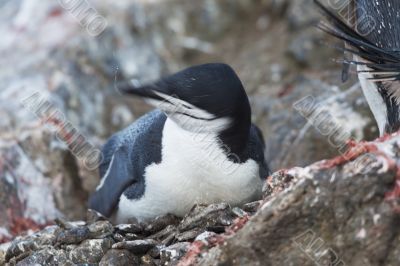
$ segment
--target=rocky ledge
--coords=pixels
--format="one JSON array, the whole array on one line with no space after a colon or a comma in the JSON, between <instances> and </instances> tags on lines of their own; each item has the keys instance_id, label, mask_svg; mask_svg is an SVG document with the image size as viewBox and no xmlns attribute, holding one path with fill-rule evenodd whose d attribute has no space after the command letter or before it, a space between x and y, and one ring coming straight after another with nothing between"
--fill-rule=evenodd
<instances>
[{"instance_id":1,"label":"rocky ledge","mask_svg":"<svg viewBox=\"0 0 400 266\"><path fill-rule=\"evenodd\" d=\"M194 206L190 213L182 219L169 215L155 219L152 223L144 224L132 221L128 224L113 225L98 214L89 211L87 222L69 222L57 220L55 224L31 235L19 237L12 242L2 246L5 251L0 255L2 262L12 265L29 265L33 264L50 265L67 264L134 265L362 265L400 265L400 183L398 167L400 162L400 135L392 135L374 142L350 143L351 149L340 157L315 163L307 167L280 171L269 177L264 187L264 200L233 208L223 203L206 206Z\"/></svg>"}]
</instances>

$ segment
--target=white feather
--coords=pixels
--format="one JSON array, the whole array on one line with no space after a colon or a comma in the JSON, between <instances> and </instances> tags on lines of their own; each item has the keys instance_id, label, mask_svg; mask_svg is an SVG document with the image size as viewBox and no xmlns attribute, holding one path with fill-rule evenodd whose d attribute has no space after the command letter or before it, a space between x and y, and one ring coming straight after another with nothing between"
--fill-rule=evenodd
<instances>
[{"instance_id":1,"label":"white feather","mask_svg":"<svg viewBox=\"0 0 400 266\"><path fill-rule=\"evenodd\" d=\"M387 110L386 105L382 97L378 91L377 86L375 82L368 79L373 77L371 73L365 72L360 72L358 75L361 85L364 94L372 112L377 122L381 137L385 131L385 127L387 123ZM364 65L358 65L358 71L366 71L371 70Z\"/></svg>"}]
</instances>

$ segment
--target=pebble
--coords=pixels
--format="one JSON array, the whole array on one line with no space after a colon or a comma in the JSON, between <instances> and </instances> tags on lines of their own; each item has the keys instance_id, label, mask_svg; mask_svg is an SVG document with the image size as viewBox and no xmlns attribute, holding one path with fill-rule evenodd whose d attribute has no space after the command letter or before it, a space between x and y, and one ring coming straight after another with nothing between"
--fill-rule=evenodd
<instances>
[{"instance_id":1,"label":"pebble","mask_svg":"<svg viewBox=\"0 0 400 266\"><path fill-rule=\"evenodd\" d=\"M85 226L78 226L80 227L76 227L60 232L58 235L56 240L58 245L65 244L77 244L90 237L90 233L89 229Z\"/></svg>"},{"instance_id":2,"label":"pebble","mask_svg":"<svg viewBox=\"0 0 400 266\"><path fill-rule=\"evenodd\" d=\"M152 239L146 239L144 240L140 240L126 241L117 243L112 246L113 249L124 249L128 250L134 254L144 254L158 244L158 242Z\"/></svg>"},{"instance_id":3,"label":"pebble","mask_svg":"<svg viewBox=\"0 0 400 266\"><path fill-rule=\"evenodd\" d=\"M88 222L69 222L59 219L56 225L50 226L32 235L18 238L9 244L7 252L2 255L5 262L10 264L27 265L54 265L58 264L67 265L81 264L112 265L176 265L181 257L185 255L191 242L198 240L203 241L207 244L207 239L225 231L226 226L231 225L236 217L247 214L247 212L239 208L231 208L227 203L207 205L196 205L182 220L172 215L161 216L149 223L141 223L136 220L132 220L125 224L113 225L95 212L88 212Z\"/></svg>"},{"instance_id":4,"label":"pebble","mask_svg":"<svg viewBox=\"0 0 400 266\"><path fill-rule=\"evenodd\" d=\"M101 266L107 266L111 265L116 266L135 265L139 265L141 263L140 262L139 258L127 250L109 249L105 254L101 260L99 264Z\"/></svg>"},{"instance_id":5,"label":"pebble","mask_svg":"<svg viewBox=\"0 0 400 266\"><path fill-rule=\"evenodd\" d=\"M113 242L109 237L104 239L92 239L83 241L80 245L71 251L69 256L72 261L77 264L88 264L99 263L107 251L112 247Z\"/></svg>"},{"instance_id":6,"label":"pebble","mask_svg":"<svg viewBox=\"0 0 400 266\"><path fill-rule=\"evenodd\" d=\"M180 242L175 244L174 244L161 250L161 264L164 265L168 262L176 261L180 259L183 255L185 255L188 250L191 243L189 242Z\"/></svg>"}]
</instances>

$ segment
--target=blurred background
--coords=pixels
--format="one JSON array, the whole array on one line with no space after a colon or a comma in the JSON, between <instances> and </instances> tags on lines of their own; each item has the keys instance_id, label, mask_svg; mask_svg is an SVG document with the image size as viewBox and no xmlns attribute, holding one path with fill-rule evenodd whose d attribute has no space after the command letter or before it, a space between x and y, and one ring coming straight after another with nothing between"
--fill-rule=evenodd
<instances>
[{"instance_id":1,"label":"blurred background","mask_svg":"<svg viewBox=\"0 0 400 266\"><path fill-rule=\"evenodd\" d=\"M23 231L36 228L61 215L69 219L80 219L85 216L86 200L98 183L97 170L88 169L79 157L73 155L69 146L58 138L53 125L37 117L31 109L24 106L24 100L37 94L59 112L93 147L100 147L111 134L125 127L151 108L140 100L119 95L114 88L114 81L134 78L145 82L176 71L191 65L209 62L226 62L234 68L242 80L250 98L254 121L263 131L267 144L267 158L273 171L296 166L305 166L315 161L338 155L338 149L328 144L328 138L315 129L293 108L293 103L311 95L330 113L336 122L356 139L371 139L378 134L370 112L354 77L344 84L341 80L341 65L334 61L342 58L342 54L325 43L338 44L314 27L320 18L312 0L167 0L0 0L0 118L0 243Z\"/></svg>"}]
</instances>

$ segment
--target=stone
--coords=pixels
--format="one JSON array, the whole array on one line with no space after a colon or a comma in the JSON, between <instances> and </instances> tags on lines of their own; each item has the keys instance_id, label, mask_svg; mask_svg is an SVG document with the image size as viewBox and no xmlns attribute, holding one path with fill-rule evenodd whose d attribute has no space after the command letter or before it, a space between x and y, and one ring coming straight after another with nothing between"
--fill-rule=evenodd
<instances>
[{"instance_id":1,"label":"stone","mask_svg":"<svg viewBox=\"0 0 400 266\"><path fill-rule=\"evenodd\" d=\"M149 255L145 255L140 258L140 260L141 264L139 265L148 266L152 266L161 265L156 262L158 261L154 259Z\"/></svg>"},{"instance_id":2,"label":"stone","mask_svg":"<svg viewBox=\"0 0 400 266\"><path fill-rule=\"evenodd\" d=\"M169 225L177 225L180 221L180 219L174 215L170 214L168 214L166 215L157 217L148 224L145 229L148 233L152 234L160 231Z\"/></svg>"},{"instance_id":3,"label":"stone","mask_svg":"<svg viewBox=\"0 0 400 266\"><path fill-rule=\"evenodd\" d=\"M16 264L19 266L42 265L74 265L74 263L68 258L68 254L63 250L56 249L52 247L45 247L47 248L37 251L33 252L32 254L21 260Z\"/></svg>"},{"instance_id":4,"label":"stone","mask_svg":"<svg viewBox=\"0 0 400 266\"><path fill-rule=\"evenodd\" d=\"M117 243L112 246L113 249L124 249L128 250L134 254L144 254L158 244L155 240L150 239L146 239L144 240L140 240L126 241Z\"/></svg>"},{"instance_id":5,"label":"stone","mask_svg":"<svg viewBox=\"0 0 400 266\"><path fill-rule=\"evenodd\" d=\"M229 225L233 219L233 215L228 204L224 203L218 204L212 204L208 206L198 205L194 206L194 208L184 217L182 221L179 225L178 228L181 232L189 230L198 227L205 228L209 227L218 226Z\"/></svg>"},{"instance_id":6,"label":"stone","mask_svg":"<svg viewBox=\"0 0 400 266\"><path fill-rule=\"evenodd\" d=\"M139 258L127 250L121 249L122 250L116 249L109 249L102 258L99 264L101 266L114 266L135 265L140 265Z\"/></svg>"},{"instance_id":7,"label":"stone","mask_svg":"<svg viewBox=\"0 0 400 266\"><path fill-rule=\"evenodd\" d=\"M203 232L203 230L195 229L196 230L187 231L180 233L175 236L176 240L180 242L189 241L194 239Z\"/></svg>"},{"instance_id":8,"label":"stone","mask_svg":"<svg viewBox=\"0 0 400 266\"><path fill-rule=\"evenodd\" d=\"M107 237L112 235L114 230L114 228L110 222L106 221L98 221L89 225L88 227L90 238L97 238L99 239Z\"/></svg>"},{"instance_id":9,"label":"stone","mask_svg":"<svg viewBox=\"0 0 400 266\"><path fill-rule=\"evenodd\" d=\"M57 239L57 244L61 245L64 244L78 244L84 240L89 238L90 236L90 232L87 226L80 226L76 227L62 231L58 234Z\"/></svg>"},{"instance_id":10,"label":"stone","mask_svg":"<svg viewBox=\"0 0 400 266\"><path fill-rule=\"evenodd\" d=\"M76 264L84 264L88 263L91 264L95 263L99 263L108 250L112 248L113 242L109 237L104 239L93 239L85 240L79 245L69 252L69 258Z\"/></svg>"},{"instance_id":11,"label":"stone","mask_svg":"<svg viewBox=\"0 0 400 266\"><path fill-rule=\"evenodd\" d=\"M181 242L174 244L165 248L161 250L161 264L164 265L170 265L167 263L175 262L173 261L178 261L188 250L191 243L189 242Z\"/></svg>"},{"instance_id":12,"label":"stone","mask_svg":"<svg viewBox=\"0 0 400 266\"><path fill-rule=\"evenodd\" d=\"M247 203L242 206L242 209L247 212L252 213L256 212L260 205L262 201L254 201L256 202Z\"/></svg>"},{"instance_id":13,"label":"stone","mask_svg":"<svg viewBox=\"0 0 400 266\"><path fill-rule=\"evenodd\" d=\"M119 231L123 233L134 233L132 234L142 233L144 229L142 224L138 223L132 223L130 224L117 224L115 228Z\"/></svg>"}]
</instances>

